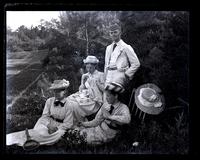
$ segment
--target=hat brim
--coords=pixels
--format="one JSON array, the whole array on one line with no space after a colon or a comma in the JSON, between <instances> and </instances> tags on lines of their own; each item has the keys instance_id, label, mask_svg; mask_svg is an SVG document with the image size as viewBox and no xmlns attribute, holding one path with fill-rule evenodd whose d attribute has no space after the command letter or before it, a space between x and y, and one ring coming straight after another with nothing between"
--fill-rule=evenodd
<instances>
[{"instance_id":1,"label":"hat brim","mask_svg":"<svg viewBox=\"0 0 200 160\"><path fill-rule=\"evenodd\" d=\"M98 64L100 62L98 61L88 61L84 59L84 61L83 59L84 64L90 63L91 64Z\"/></svg>"},{"instance_id":2,"label":"hat brim","mask_svg":"<svg viewBox=\"0 0 200 160\"><path fill-rule=\"evenodd\" d=\"M105 88L106 89L111 91L111 90L117 93L123 93L125 89L122 87L112 83L108 84Z\"/></svg>"},{"instance_id":3,"label":"hat brim","mask_svg":"<svg viewBox=\"0 0 200 160\"><path fill-rule=\"evenodd\" d=\"M69 87L50 87L49 90L58 90L67 89Z\"/></svg>"},{"instance_id":4,"label":"hat brim","mask_svg":"<svg viewBox=\"0 0 200 160\"><path fill-rule=\"evenodd\" d=\"M160 114L164 109L165 107L165 101L164 97L161 93L161 89L157 86L156 85L151 83L147 83L147 84L142 85L136 89L135 94L135 102L137 107L142 111L149 114L156 115ZM159 96L162 103L162 106L160 107L151 107L153 106L147 107L141 104L138 98L139 92L140 94L140 89L144 88L148 88L147 87L154 89L156 92L160 94Z\"/></svg>"},{"instance_id":5,"label":"hat brim","mask_svg":"<svg viewBox=\"0 0 200 160\"><path fill-rule=\"evenodd\" d=\"M105 88L107 90L112 90L116 87L115 86L111 84L107 84Z\"/></svg>"}]
</instances>

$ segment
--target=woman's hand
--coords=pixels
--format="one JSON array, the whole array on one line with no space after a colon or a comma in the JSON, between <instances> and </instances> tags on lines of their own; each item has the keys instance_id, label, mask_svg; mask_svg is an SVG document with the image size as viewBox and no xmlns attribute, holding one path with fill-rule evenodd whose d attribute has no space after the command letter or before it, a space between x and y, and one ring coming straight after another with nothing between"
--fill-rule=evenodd
<instances>
[{"instance_id":1,"label":"woman's hand","mask_svg":"<svg viewBox=\"0 0 200 160\"><path fill-rule=\"evenodd\" d=\"M86 82L89 77L87 74L85 74L82 76L83 82L83 84Z\"/></svg>"},{"instance_id":2,"label":"woman's hand","mask_svg":"<svg viewBox=\"0 0 200 160\"><path fill-rule=\"evenodd\" d=\"M108 120L112 120L112 115L110 114L111 106L109 105L103 105L102 108L102 113L104 118Z\"/></svg>"},{"instance_id":3,"label":"woman's hand","mask_svg":"<svg viewBox=\"0 0 200 160\"><path fill-rule=\"evenodd\" d=\"M82 123L83 122L79 122L77 125L78 129L80 130L85 128Z\"/></svg>"},{"instance_id":4,"label":"woman's hand","mask_svg":"<svg viewBox=\"0 0 200 160\"><path fill-rule=\"evenodd\" d=\"M83 126L83 122L78 122L77 126L80 126L78 127Z\"/></svg>"},{"instance_id":5,"label":"woman's hand","mask_svg":"<svg viewBox=\"0 0 200 160\"><path fill-rule=\"evenodd\" d=\"M110 119L111 115L108 110L105 109L103 112L103 117L106 119Z\"/></svg>"},{"instance_id":6,"label":"woman's hand","mask_svg":"<svg viewBox=\"0 0 200 160\"><path fill-rule=\"evenodd\" d=\"M82 92L82 90L86 89L85 88L85 86L81 84L79 88L79 91Z\"/></svg>"},{"instance_id":7,"label":"woman's hand","mask_svg":"<svg viewBox=\"0 0 200 160\"><path fill-rule=\"evenodd\" d=\"M80 127L85 127L85 128L89 127L87 124L87 122L79 122L78 125Z\"/></svg>"},{"instance_id":8,"label":"woman's hand","mask_svg":"<svg viewBox=\"0 0 200 160\"><path fill-rule=\"evenodd\" d=\"M110 105L103 105L103 108L101 108L105 111L109 112L110 108Z\"/></svg>"},{"instance_id":9,"label":"woman's hand","mask_svg":"<svg viewBox=\"0 0 200 160\"><path fill-rule=\"evenodd\" d=\"M57 131L59 129L56 127L51 125L51 124L50 122L47 126L48 130L48 133L51 134Z\"/></svg>"}]
</instances>

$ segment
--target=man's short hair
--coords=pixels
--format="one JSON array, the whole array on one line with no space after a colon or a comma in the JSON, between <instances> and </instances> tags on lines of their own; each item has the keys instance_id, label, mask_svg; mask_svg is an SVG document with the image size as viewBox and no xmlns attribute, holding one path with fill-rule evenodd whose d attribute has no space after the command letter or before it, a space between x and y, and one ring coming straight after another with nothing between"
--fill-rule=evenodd
<instances>
[{"instance_id":1,"label":"man's short hair","mask_svg":"<svg viewBox=\"0 0 200 160\"><path fill-rule=\"evenodd\" d=\"M117 29L121 30L121 26L119 22L114 22L110 24L109 29L111 31L117 30Z\"/></svg>"}]
</instances>

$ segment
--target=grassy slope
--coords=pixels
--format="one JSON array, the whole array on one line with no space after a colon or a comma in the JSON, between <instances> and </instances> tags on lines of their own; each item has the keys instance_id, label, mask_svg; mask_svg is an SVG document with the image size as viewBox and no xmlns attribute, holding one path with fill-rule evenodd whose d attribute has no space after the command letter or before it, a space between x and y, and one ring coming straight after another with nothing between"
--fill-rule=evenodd
<instances>
[{"instance_id":1,"label":"grassy slope","mask_svg":"<svg viewBox=\"0 0 200 160\"><path fill-rule=\"evenodd\" d=\"M8 153L33 153L37 154L44 153L70 153L74 154L79 153L96 154L94 153L103 154L114 154L118 153L135 154L160 154L164 153L169 154L169 153L176 154L187 154L188 152L189 141L188 130L188 120L186 119L187 115L186 112L179 111L173 116L168 112L163 113L164 116L159 119L152 118L146 119L145 123L139 123L132 114L132 121L130 125L123 129L121 135L117 137L114 141L100 146L91 146L68 143L67 144L62 140L56 144L51 146L42 146L35 150L30 152L25 151L21 148L16 146L12 146L8 147ZM40 97L35 83L24 95L24 97L19 99L12 107L12 108L8 113L8 117L6 125L7 128L6 133L9 133L22 130L26 128L33 128L38 118L41 116L45 101L45 100ZM29 83L29 78L30 80L39 72L30 69L33 67L29 67L24 73L19 76L20 82L13 81L13 87L16 91L20 90L20 87L24 87L26 83ZM139 146L135 147L131 144L136 141L139 141ZM40 69L40 66L36 64L34 67ZM171 119L167 118L171 116Z\"/></svg>"},{"instance_id":2,"label":"grassy slope","mask_svg":"<svg viewBox=\"0 0 200 160\"><path fill-rule=\"evenodd\" d=\"M56 144L51 146L41 146L37 149L31 152L23 151L23 149L19 147L15 146L8 147L8 153L33 153L37 154L44 153L67 153L76 154L74 153L83 154L85 153L90 154L98 153L96 154L118 154L120 153L131 154L188 154L188 147L189 143L188 138L188 123L184 117L187 116L179 114L173 122L169 126L169 123L164 116L162 121L159 121L153 118L147 118L144 123L139 122L132 114L132 121L130 125L123 128L122 133L113 141L109 143L99 146L88 146L83 144L77 145L79 144L66 143L62 140ZM7 133L23 130L27 127L32 129L42 112L45 100L35 94L30 96L19 100L12 108L10 112L12 118L7 121ZM135 147L131 145L136 141L139 141L139 146Z\"/></svg>"}]
</instances>

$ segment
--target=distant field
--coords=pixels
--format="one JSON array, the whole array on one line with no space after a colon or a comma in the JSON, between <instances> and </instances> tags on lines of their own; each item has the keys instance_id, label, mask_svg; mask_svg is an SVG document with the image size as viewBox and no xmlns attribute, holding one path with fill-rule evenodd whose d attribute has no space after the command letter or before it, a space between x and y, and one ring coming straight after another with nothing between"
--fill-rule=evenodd
<instances>
[{"instance_id":1,"label":"distant field","mask_svg":"<svg viewBox=\"0 0 200 160\"><path fill-rule=\"evenodd\" d=\"M7 77L7 85L6 87L7 97L10 97L6 99L8 103L11 103L13 98L20 94L20 92L21 92L26 89L29 84L30 84L42 73L43 69L41 65L41 60L45 58L45 57L48 53L47 50L41 50L43 51L31 52L22 52L12 53L12 56L9 56L9 59L7 59L7 71L6 69ZM13 59L16 58L18 59Z\"/></svg>"},{"instance_id":2,"label":"distant field","mask_svg":"<svg viewBox=\"0 0 200 160\"><path fill-rule=\"evenodd\" d=\"M29 58L27 57L31 56L31 51L25 51L21 52L8 52L7 54L7 58L10 59L20 59Z\"/></svg>"}]
</instances>

